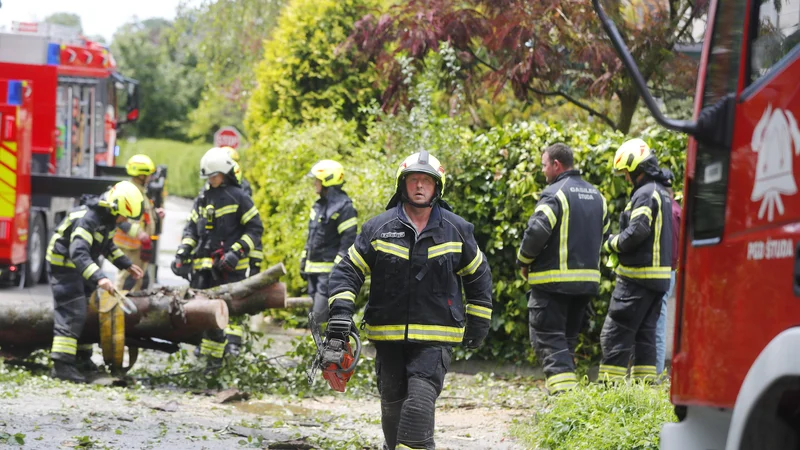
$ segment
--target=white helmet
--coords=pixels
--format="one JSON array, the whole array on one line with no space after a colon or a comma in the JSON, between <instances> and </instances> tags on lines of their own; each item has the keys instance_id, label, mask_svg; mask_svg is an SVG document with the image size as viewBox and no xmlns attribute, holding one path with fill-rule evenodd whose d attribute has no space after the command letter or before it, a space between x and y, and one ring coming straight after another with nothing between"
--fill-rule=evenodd
<instances>
[{"instance_id":1,"label":"white helmet","mask_svg":"<svg viewBox=\"0 0 800 450\"><path fill-rule=\"evenodd\" d=\"M202 158L200 162L200 174L201 178L207 178L216 173L228 174L235 167L235 163L232 158L229 152L224 149L218 147L214 147L207 151Z\"/></svg>"}]
</instances>

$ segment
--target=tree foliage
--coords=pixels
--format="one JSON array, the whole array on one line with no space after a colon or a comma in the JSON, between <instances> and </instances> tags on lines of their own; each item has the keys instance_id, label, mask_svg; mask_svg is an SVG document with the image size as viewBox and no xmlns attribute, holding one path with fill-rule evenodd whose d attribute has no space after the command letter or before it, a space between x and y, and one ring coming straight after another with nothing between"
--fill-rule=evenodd
<instances>
[{"instance_id":1,"label":"tree foliage","mask_svg":"<svg viewBox=\"0 0 800 450\"><path fill-rule=\"evenodd\" d=\"M202 80L195 70L196 60L193 54L185 52L185 48L176 44L172 23L163 19L149 19L142 21L135 21L122 26L114 35L111 47L112 53L117 61L121 73L139 81L139 86L141 99L139 120L134 124L135 134L145 137L163 137L181 140L186 139L187 126L186 119L188 112L197 105Z\"/></svg>"},{"instance_id":2,"label":"tree foliage","mask_svg":"<svg viewBox=\"0 0 800 450\"><path fill-rule=\"evenodd\" d=\"M368 61L375 61L380 72L390 82L383 96L383 107L391 108L407 100L402 74L395 55L404 54L420 63L430 51L437 51L443 41L455 48L462 70L461 77L467 80L473 97L483 96L477 89L485 88L490 96L508 85L518 99L560 97L591 113L614 129L628 132L638 99L638 94L605 34L589 0L558 1L488 0L411 0L392 7L383 15L368 14L358 21L346 47L358 49ZM672 51L676 43L692 39L688 31L692 20L703 13L702 1L674 0L663 3L666 7L629 6L633 3L609 0L606 5L629 44L646 80L673 84L680 88L692 86L688 58L678 56ZM584 97L617 98L620 104L619 116L614 121L606 111L596 111Z\"/></svg>"},{"instance_id":3,"label":"tree foliage","mask_svg":"<svg viewBox=\"0 0 800 450\"><path fill-rule=\"evenodd\" d=\"M74 13L62 12L58 12L48 15L44 20L45 23L55 24L60 25L77 28L79 30L79 34L83 32L82 21L80 16Z\"/></svg>"},{"instance_id":4,"label":"tree foliage","mask_svg":"<svg viewBox=\"0 0 800 450\"><path fill-rule=\"evenodd\" d=\"M337 53L336 49L352 31L354 22L373 6L373 0L290 0L284 8L271 38L264 46L263 58L256 69L256 78L258 85L250 101L246 125L251 135L260 138L269 134L270 130L286 121L290 124L300 124L325 115L327 111L334 111L344 120L356 119L362 127L366 119L358 110L378 96L375 88L376 78L370 62L358 62L351 58L351 52Z\"/></svg>"},{"instance_id":5,"label":"tree foliage","mask_svg":"<svg viewBox=\"0 0 800 450\"><path fill-rule=\"evenodd\" d=\"M210 141L213 134L220 126L233 125L241 130L250 95L256 86L254 67L261 59L263 51L263 42L268 39L276 24L286 0L205 0L193 8L185 7L180 10L176 22L176 29L186 34L185 45L193 50L197 58L196 72L204 79L202 95L199 104L189 115L191 125L188 132L190 138Z\"/></svg>"}]
</instances>

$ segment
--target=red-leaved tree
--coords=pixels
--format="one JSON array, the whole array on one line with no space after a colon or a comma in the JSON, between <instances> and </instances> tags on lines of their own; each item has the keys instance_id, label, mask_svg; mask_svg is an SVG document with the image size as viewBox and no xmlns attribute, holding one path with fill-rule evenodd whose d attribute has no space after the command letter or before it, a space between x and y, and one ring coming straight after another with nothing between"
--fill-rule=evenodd
<instances>
[{"instance_id":1,"label":"red-leaved tree","mask_svg":"<svg viewBox=\"0 0 800 450\"><path fill-rule=\"evenodd\" d=\"M493 96L509 85L517 98L528 101L554 96L561 97L583 109L615 129L628 132L640 96L609 41L589 0L410 0L392 7L383 15L369 14L358 21L345 46L357 48L363 57L374 61L388 83L382 99L384 108L390 110L407 101L406 85L396 54L403 53L420 64L429 52L436 51L446 41L455 51L460 62L460 76L471 91L481 89ZM606 0L605 7L625 38L646 80L660 86L670 86L672 90L689 93L694 84L696 68L690 59L674 51L676 44L692 43L691 28L694 19L704 14L707 7L704 0ZM619 102L619 115L614 119L606 112L596 110L584 99L593 98L616 98Z\"/></svg>"}]
</instances>

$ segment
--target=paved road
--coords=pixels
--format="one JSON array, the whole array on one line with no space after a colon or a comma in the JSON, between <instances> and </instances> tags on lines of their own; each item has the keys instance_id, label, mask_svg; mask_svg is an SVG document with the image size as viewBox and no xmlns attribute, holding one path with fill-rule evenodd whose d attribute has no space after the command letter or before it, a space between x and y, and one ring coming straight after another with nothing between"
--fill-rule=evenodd
<instances>
[{"instance_id":1,"label":"paved road","mask_svg":"<svg viewBox=\"0 0 800 450\"><path fill-rule=\"evenodd\" d=\"M160 240L157 258L159 267L158 276L158 285L184 285L189 284L186 280L176 276L170 271L170 266L181 239L181 235L192 204L191 200L169 196L165 203L165 221ZM21 289L10 287L0 288L0 299L5 300L24 301L32 298L51 297L50 285L42 284L31 288ZM112 279L116 276L117 270L110 262L105 261L102 269Z\"/></svg>"}]
</instances>

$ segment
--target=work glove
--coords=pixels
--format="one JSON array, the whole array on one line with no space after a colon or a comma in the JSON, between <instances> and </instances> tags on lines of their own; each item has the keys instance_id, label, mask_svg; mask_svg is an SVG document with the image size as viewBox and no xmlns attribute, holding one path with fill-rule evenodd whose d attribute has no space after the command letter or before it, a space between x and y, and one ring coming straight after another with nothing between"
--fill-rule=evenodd
<instances>
[{"instance_id":1,"label":"work glove","mask_svg":"<svg viewBox=\"0 0 800 450\"><path fill-rule=\"evenodd\" d=\"M218 262L218 269L224 272L234 272L239 261L242 257L241 253L233 251L227 251L224 255Z\"/></svg>"},{"instance_id":2,"label":"work glove","mask_svg":"<svg viewBox=\"0 0 800 450\"><path fill-rule=\"evenodd\" d=\"M614 254L617 252L612 248L611 244L612 240L616 237L612 233L603 245L603 250L608 253L610 254Z\"/></svg>"},{"instance_id":3,"label":"work glove","mask_svg":"<svg viewBox=\"0 0 800 450\"><path fill-rule=\"evenodd\" d=\"M615 253L611 253L608 257L606 264L606 268L614 269L618 266L619 262L619 258L617 254Z\"/></svg>"},{"instance_id":4,"label":"work glove","mask_svg":"<svg viewBox=\"0 0 800 450\"><path fill-rule=\"evenodd\" d=\"M183 278L187 278L191 272L192 268L191 263L187 260L181 260L180 258L176 258L171 264L171 269L174 274Z\"/></svg>"},{"instance_id":5,"label":"work glove","mask_svg":"<svg viewBox=\"0 0 800 450\"><path fill-rule=\"evenodd\" d=\"M153 253L153 243L151 237L147 235L140 239L141 244L140 249L140 257L143 262L152 262L154 254Z\"/></svg>"},{"instance_id":6,"label":"work glove","mask_svg":"<svg viewBox=\"0 0 800 450\"><path fill-rule=\"evenodd\" d=\"M192 251L192 247L186 244L181 244L178 248L176 254L176 259L187 260L190 256Z\"/></svg>"},{"instance_id":7,"label":"work glove","mask_svg":"<svg viewBox=\"0 0 800 450\"><path fill-rule=\"evenodd\" d=\"M480 326L476 324L477 320L473 320L468 316L466 327L465 334L462 340L462 345L468 349L475 349L480 346L488 334L489 328L488 320L480 320L486 325Z\"/></svg>"},{"instance_id":8,"label":"work glove","mask_svg":"<svg viewBox=\"0 0 800 450\"><path fill-rule=\"evenodd\" d=\"M305 272L306 258L304 255L300 260L300 275L302 280L307 282L308 280L308 274ZM305 255L306 251L304 249L303 254Z\"/></svg>"},{"instance_id":9,"label":"work glove","mask_svg":"<svg viewBox=\"0 0 800 450\"><path fill-rule=\"evenodd\" d=\"M352 319L352 317L346 314L337 314L330 318L325 333L327 339L339 339L347 341L350 333L352 331L358 335L358 332Z\"/></svg>"}]
</instances>

